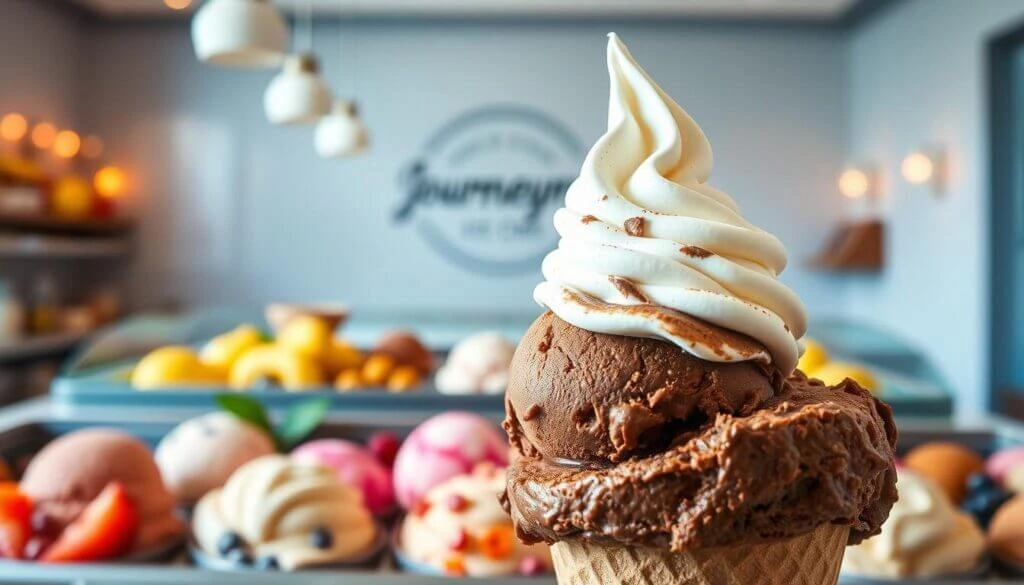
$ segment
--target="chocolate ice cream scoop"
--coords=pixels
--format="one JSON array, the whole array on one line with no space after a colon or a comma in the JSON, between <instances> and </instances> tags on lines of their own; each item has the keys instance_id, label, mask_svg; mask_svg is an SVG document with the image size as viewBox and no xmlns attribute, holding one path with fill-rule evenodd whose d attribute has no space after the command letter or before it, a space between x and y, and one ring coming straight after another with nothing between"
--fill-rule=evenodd
<instances>
[{"instance_id":1,"label":"chocolate ice cream scoop","mask_svg":"<svg viewBox=\"0 0 1024 585\"><path fill-rule=\"evenodd\" d=\"M801 300L778 279L788 261L783 243L744 217L733 198L708 184L713 158L707 138L695 121L652 79L614 33L609 36L607 60L610 83L608 129L592 147L554 220L560 243L542 262L544 281L534 289L534 300L551 311L535 323L517 350L510 371L505 425L515 453L507 475L505 503L522 540L552 542L552 555L560 585L693 584L821 585L836 582L845 544L877 532L895 499L894 430L891 410L851 380L830 388L795 373L808 318Z\"/></svg>"},{"instance_id":2,"label":"chocolate ice cream scoop","mask_svg":"<svg viewBox=\"0 0 1024 585\"><path fill-rule=\"evenodd\" d=\"M664 449L680 434L691 431L718 414L748 415L777 393L784 377L773 367L761 362L712 362L699 359L664 340L595 333L573 326L548 311L531 326L519 345L514 358L506 397L508 416L505 425L513 444L526 454L589 463L618 462ZM679 313L680 322L714 332L715 327ZM737 336L722 329L721 335Z\"/></svg>"},{"instance_id":3,"label":"chocolate ice cream scoop","mask_svg":"<svg viewBox=\"0 0 1024 585\"><path fill-rule=\"evenodd\" d=\"M519 453L508 471L507 501L521 539L530 542L579 538L682 551L700 548L754 544L799 536L828 523L850 526L851 545L878 531L896 497L893 457L896 433L890 408L850 380L831 388L797 373L787 381L783 390L760 409L746 416L718 415L713 420L677 438L674 445L649 457L632 459L613 466L581 466Z\"/></svg>"}]
</instances>

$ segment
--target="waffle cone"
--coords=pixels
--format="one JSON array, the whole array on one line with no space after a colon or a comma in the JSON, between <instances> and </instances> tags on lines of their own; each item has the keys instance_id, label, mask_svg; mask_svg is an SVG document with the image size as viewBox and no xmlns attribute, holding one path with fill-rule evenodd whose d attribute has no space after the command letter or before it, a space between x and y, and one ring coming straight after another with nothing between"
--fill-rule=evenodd
<instances>
[{"instance_id":1,"label":"waffle cone","mask_svg":"<svg viewBox=\"0 0 1024 585\"><path fill-rule=\"evenodd\" d=\"M551 550L559 585L834 585L837 581L849 529L844 526L826 525L800 537L769 544L715 548L678 553L655 549L574 541L559 542L553 545Z\"/></svg>"}]
</instances>

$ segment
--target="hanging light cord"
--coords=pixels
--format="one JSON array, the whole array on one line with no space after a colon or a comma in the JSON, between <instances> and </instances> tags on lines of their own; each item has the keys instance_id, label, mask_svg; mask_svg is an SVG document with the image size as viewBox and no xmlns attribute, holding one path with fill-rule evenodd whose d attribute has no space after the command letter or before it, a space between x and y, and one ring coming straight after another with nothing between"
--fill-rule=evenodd
<instances>
[{"instance_id":1,"label":"hanging light cord","mask_svg":"<svg viewBox=\"0 0 1024 585\"><path fill-rule=\"evenodd\" d=\"M353 28L350 24L350 20L347 15L343 12L339 20L339 34L338 41L339 55L338 64L341 85L344 89L346 78L351 97L355 98L357 87L357 49L354 37L348 40L349 35L354 35Z\"/></svg>"},{"instance_id":2,"label":"hanging light cord","mask_svg":"<svg viewBox=\"0 0 1024 585\"><path fill-rule=\"evenodd\" d=\"M307 0L302 5L296 26L297 31L296 38L296 48L298 53L312 53L314 32L313 29L313 7L312 0Z\"/></svg>"},{"instance_id":3,"label":"hanging light cord","mask_svg":"<svg viewBox=\"0 0 1024 585\"><path fill-rule=\"evenodd\" d=\"M352 98L355 99L357 91L357 85L358 77L357 73L358 63L358 47L354 30L356 26L349 26L349 32L351 33L352 37L349 42L349 46L351 54L349 66L351 70L350 76L351 82L351 88Z\"/></svg>"}]
</instances>

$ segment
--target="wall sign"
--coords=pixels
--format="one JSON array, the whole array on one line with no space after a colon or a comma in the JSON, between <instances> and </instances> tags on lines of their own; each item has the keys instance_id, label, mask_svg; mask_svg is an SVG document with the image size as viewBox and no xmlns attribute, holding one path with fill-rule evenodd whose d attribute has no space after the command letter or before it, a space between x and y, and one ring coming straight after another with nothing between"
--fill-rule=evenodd
<instances>
[{"instance_id":1,"label":"wall sign","mask_svg":"<svg viewBox=\"0 0 1024 585\"><path fill-rule=\"evenodd\" d=\"M392 215L396 225L414 228L426 244L449 261L467 270L488 275L512 275L537 270L544 255L556 245L558 239L551 222L551 213L563 204L565 191L577 175L585 150L575 134L559 121L537 110L521 106L495 105L469 111L442 126L423 146L420 156L405 166L399 178L402 199Z\"/></svg>"}]
</instances>

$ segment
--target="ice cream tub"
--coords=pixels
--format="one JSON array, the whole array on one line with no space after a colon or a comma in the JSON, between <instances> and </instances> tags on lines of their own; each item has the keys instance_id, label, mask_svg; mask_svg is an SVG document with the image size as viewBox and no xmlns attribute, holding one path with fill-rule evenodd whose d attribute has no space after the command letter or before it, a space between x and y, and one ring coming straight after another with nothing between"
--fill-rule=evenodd
<instances>
[{"instance_id":1,"label":"ice cream tub","mask_svg":"<svg viewBox=\"0 0 1024 585\"><path fill-rule=\"evenodd\" d=\"M381 523L378 527L377 537L370 547L363 553L353 558L349 562L302 568L302 572L313 571L375 570L380 568L389 551L388 529ZM233 560L208 554L199 547L193 538L189 540L188 547L188 556L198 568L215 571L238 572L265 572L269 569L260 568L252 564L242 565Z\"/></svg>"},{"instance_id":2,"label":"ice cream tub","mask_svg":"<svg viewBox=\"0 0 1024 585\"><path fill-rule=\"evenodd\" d=\"M396 527L391 536L391 543L392 555L396 566L400 571L411 574L448 579L455 579L466 578L447 574L441 570L427 563L417 561L403 551L400 541L400 531ZM534 576L522 576L521 579L530 579L532 583L542 583L548 580L553 580L554 574L549 570ZM476 577L477 580L488 580L492 581L503 580L503 578L486 578Z\"/></svg>"},{"instance_id":3,"label":"ice cream tub","mask_svg":"<svg viewBox=\"0 0 1024 585\"><path fill-rule=\"evenodd\" d=\"M457 578L446 574L437 568L426 563L417 561L403 551L401 544L400 533L400 522L395 527L391 534L391 542L392 554L397 568L402 571L414 574L428 576L440 577L450 579Z\"/></svg>"}]
</instances>

